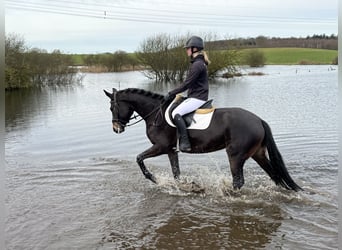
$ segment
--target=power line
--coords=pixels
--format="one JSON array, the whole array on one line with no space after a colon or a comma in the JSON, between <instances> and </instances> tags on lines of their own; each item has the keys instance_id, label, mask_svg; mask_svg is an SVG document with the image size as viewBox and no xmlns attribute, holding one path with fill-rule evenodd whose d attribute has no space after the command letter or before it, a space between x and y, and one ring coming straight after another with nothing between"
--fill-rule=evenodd
<instances>
[{"instance_id":1,"label":"power line","mask_svg":"<svg viewBox=\"0 0 342 250\"><path fill-rule=\"evenodd\" d=\"M178 16L185 13L182 11L168 11L171 13L163 14L158 14L163 12L165 10L158 10L158 13L146 13L146 11L154 12L157 10L135 8L110 5L101 5L91 6L94 8L88 8L77 6L70 6L75 4L79 5L83 2L72 2L60 0L58 1L54 1L54 4L36 3L18 0L16 1L7 1L5 6L14 9L18 9L22 10L40 12L69 15L74 16L115 20L141 22L173 24L212 26L224 26L234 24L247 24L251 25L273 23L307 23L311 24L316 23L324 24L334 23L333 20L329 20L304 18L291 18L256 16L244 16L220 15L193 13L193 16L187 15ZM69 6L63 5L58 5L58 3L69 3ZM140 12L132 14L132 10ZM127 13L123 12L122 10L127 11L131 11Z\"/></svg>"},{"instance_id":2,"label":"power line","mask_svg":"<svg viewBox=\"0 0 342 250\"><path fill-rule=\"evenodd\" d=\"M288 18L290 17L272 16L260 16L240 15L224 14L224 15L216 13L215 14L206 12L201 12L187 11L168 9L160 9L142 8L116 5L114 4L101 4L97 3L94 5L88 2L84 2L67 0L54 0L54 3L62 3L82 5L91 6L92 8L96 7L107 8L116 8L126 10L136 10L141 12L148 11L154 12L163 13L163 15L174 14L191 15L191 16L195 15L206 16L222 17L229 18L233 17L234 18L238 17L247 18L267 18L285 20L326 20L328 19L336 21L336 18L329 18L325 19L321 18L301 17L294 17ZM14 0L14 2L22 2L27 3L27 1ZM248 7L234 7L241 9L248 9ZM185 3L182 3L183 8ZM174 3L171 4L174 6ZM217 8L214 9L217 11Z\"/></svg>"}]
</instances>

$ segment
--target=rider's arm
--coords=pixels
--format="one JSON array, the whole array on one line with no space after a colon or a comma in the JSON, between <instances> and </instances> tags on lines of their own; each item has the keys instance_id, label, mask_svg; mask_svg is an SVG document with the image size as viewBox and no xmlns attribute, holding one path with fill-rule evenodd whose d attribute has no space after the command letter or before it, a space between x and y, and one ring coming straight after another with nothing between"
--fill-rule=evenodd
<instances>
[{"instance_id":1,"label":"rider's arm","mask_svg":"<svg viewBox=\"0 0 342 250\"><path fill-rule=\"evenodd\" d=\"M191 66L186 78L186 80L177 88L169 92L169 95L175 95L184 91L188 89L197 79L199 75L202 70L202 63L200 62L194 62Z\"/></svg>"}]
</instances>

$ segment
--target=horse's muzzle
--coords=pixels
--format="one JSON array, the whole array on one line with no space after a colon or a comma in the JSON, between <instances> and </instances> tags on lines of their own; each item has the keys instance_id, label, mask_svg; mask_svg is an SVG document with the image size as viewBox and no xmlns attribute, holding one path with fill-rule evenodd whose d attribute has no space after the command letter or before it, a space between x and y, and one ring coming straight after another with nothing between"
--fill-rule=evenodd
<instances>
[{"instance_id":1,"label":"horse's muzzle","mask_svg":"<svg viewBox=\"0 0 342 250\"><path fill-rule=\"evenodd\" d=\"M113 122L113 130L114 132L119 134L123 132L124 132L125 129L124 126L123 127L120 123L116 122Z\"/></svg>"}]
</instances>

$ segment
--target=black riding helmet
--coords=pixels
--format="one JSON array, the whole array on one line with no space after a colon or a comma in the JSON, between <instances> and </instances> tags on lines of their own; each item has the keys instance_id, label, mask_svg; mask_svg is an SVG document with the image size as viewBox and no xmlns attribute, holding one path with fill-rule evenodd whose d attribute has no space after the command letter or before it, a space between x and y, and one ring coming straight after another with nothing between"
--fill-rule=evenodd
<instances>
[{"instance_id":1,"label":"black riding helmet","mask_svg":"<svg viewBox=\"0 0 342 250\"><path fill-rule=\"evenodd\" d=\"M184 47L185 48L194 48L194 47L198 49L198 51L200 51L204 49L204 43L202 38L197 36L193 36L189 38Z\"/></svg>"}]
</instances>

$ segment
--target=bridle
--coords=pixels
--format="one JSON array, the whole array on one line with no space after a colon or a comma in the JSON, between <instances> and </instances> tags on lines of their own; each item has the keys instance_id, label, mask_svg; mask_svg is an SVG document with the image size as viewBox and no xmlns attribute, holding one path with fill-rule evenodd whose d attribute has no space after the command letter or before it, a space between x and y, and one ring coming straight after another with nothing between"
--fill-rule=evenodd
<instances>
[{"instance_id":1,"label":"bridle","mask_svg":"<svg viewBox=\"0 0 342 250\"><path fill-rule=\"evenodd\" d=\"M148 118L149 117L159 109L161 114L162 112L163 103L154 109L149 113L145 116L143 117L138 114L137 115L133 115L127 120L123 120L119 118L119 104L117 100L117 91L114 91L113 94L113 99L110 101L112 114L112 123L117 123L121 126L123 127L127 127L132 126ZM133 123L129 124L128 124L131 120L136 119L139 117L142 117L137 121ZM156 125L156 122L154 122L154 125Z\"/></svg>"},{"instance_id":2,"label":"bridle","mask_svg":"<svg viewBox=\"0 0 342 250\"><path fill-rule=\"evenodd\" d=\"M125 127L126 125L129 121L128 119L128 121L120 119L119 118L119 107L118 103L114 100L111 100L110 103L111 103L112 119L112 123L118 123L121 125L119 126Z\"/></svg>"}]
</instances>

